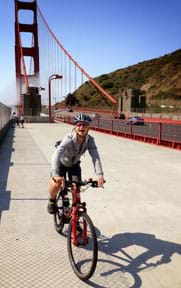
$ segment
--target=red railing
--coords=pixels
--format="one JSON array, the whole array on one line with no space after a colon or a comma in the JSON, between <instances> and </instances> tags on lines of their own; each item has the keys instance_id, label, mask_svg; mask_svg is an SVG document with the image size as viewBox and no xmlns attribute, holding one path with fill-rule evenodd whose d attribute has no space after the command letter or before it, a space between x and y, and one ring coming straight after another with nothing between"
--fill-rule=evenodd
<instances>
[{"instance_id":1,"label":"red railing","mask_svg":"<svg viewBox=\"0 0 181 288\"><path fill-rule=\"evenodd\" d=\"M134 125L127 125L125 120L108 119L104 118L94 119L91 124L91 129L94 130L109 134L123 137L144 142L168 147L181 150L181 123L153 122L145 122L145 124L140 126ZM65 115L60 117L55 118L55 121L67 123L69 124L73 124L73 116Z\"/></svg>"}]
</instances>

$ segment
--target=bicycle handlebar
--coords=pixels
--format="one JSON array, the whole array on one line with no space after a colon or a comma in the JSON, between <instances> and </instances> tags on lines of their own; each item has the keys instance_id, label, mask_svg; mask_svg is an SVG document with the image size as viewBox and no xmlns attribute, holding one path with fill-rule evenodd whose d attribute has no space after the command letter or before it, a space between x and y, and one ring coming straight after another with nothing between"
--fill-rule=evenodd
<instances>
[{"instance_id":1,"label":"bicycle handlebar","mask_svg":"<svg viewBox=\"0 0 181 288\"><path fill-rule=\"evenodd\" d=\"M88 187L96 188L98 188L98 182L97 180L93 180L91 177L90 179L79 182L67 180L65 182L65 187L68 188L69 188L73 185L71 184L75 184L79 187L83 186L87 186L86 190L85 188L86 191ZM56 181L56 180L53 176L52 179L55 183ZM106 182L104 179L104 183Z\"/></svg>"},{"instance_id":2,"label":"bicycle handlebar","mask_svg":"<svg viewBox=\"0 0 181 288\"><path fill-rule=\"evenodd\" d=\"M74 181L67 181L66 179L65 184L66 187L71 187L73 183L74 185L74 183L77 184L79 186L85 186L89 185L89 186L94 188L98 187L98 182L97 180L87 179L89 180L85 180L78 183Z\"/></svg>"}]
</instances>

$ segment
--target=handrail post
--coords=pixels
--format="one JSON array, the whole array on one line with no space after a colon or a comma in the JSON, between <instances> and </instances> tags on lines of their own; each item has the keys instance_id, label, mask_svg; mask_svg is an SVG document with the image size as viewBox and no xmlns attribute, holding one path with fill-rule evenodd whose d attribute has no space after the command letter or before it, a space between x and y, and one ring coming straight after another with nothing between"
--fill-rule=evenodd
<instances>
[{"instance_id":1,"label":"handrail post","mask_svg":"<svg viewBox=\"0 0 181 288\"><path fill-rule=\"evenodd\" d=\"M162 124L163 123L159 122L158 133L158 137L157 142L158 146L161 142L162 136Z\"/></svg>"}]
</instances>

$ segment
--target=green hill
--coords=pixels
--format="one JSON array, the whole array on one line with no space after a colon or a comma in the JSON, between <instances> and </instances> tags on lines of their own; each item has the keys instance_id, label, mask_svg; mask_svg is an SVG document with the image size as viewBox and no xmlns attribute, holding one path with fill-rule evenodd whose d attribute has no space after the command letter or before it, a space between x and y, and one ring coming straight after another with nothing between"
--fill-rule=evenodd
<instances>
[{"instance_id":1,"label":"green hill","mask_svg":"<svg viewBox=\"0 0 181 288\"><path fill-rule=\"evenodd\" d=\"M161 57L142 62L135 65L114 71L108 74L104 74L94 78L113 98L117 99L120 95L120 91L126 90L130 88L135 89L139 89L141 94L146 95L147 111L151 109L156 111L160 109L160 105L171 106L172 110L176 111L180 108L181 110L181 48L179 50ZM80 106L95 107L99 106L103 108L111 108L112 106L109 100L102 96L98 90L91 85L88 80L74 92L71 98L74 102L69 104L71 104Z\"/></svg>"}]
</instances>

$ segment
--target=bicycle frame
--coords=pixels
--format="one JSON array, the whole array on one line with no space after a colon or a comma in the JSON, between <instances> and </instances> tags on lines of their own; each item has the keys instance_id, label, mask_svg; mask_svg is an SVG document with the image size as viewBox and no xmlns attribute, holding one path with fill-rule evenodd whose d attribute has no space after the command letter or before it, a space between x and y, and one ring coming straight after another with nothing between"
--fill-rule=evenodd
<instances>
[{"instance_id":1,"label":"bicycle frame","mask_svg":"<svg viewBox=\"0 0 181 288\"><path fill-rule=\"evenodd\" d=\"M80 197L80 190L77 184L76 183L72 183L71 189L72 197L72 206L70 209L70 210L66 216L68 219L72 218L72 243L76 246L78 246L77 232L77 228L76 226L77 224L78 214L81 210L82 213L87 213L86 204L84 201L82 204ZM82 237L83 239L83 243L87 243L87 224L85 220L84 219L83 226L83 233Z\"/></svg>"}]
</instances>

